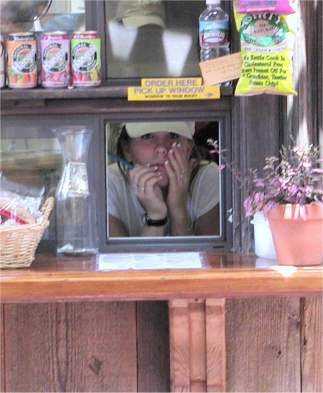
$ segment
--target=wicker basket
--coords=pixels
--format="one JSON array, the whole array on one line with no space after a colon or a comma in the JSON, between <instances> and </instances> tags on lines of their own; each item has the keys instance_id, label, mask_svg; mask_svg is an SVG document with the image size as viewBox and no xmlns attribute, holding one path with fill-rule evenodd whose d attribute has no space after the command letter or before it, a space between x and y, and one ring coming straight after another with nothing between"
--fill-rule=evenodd
<instances>
[{"instance_id":1,"label":"wicker basket","mask_svg":"<svg viewBox=\"0 0 323 393\"><path fill-rule=\"evenodd\" d=\"M14 268L29 267L34 259L36 250L41 239L46 229L49 225L49 221L48 218L54 204L54 197L48 197L41 208L41 211L43 215L43 219L41 223L31 224L27 224L16 226L17 225L0 228L0 268Z\"/></svg>"}]
</instances>

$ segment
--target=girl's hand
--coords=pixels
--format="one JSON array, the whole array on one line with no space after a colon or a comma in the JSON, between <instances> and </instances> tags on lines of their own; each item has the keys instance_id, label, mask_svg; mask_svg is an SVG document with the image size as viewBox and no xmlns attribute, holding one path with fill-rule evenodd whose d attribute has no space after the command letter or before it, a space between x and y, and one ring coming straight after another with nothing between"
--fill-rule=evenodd
<instances>
[{"instance_id":1,"label":"girl's hand","mask_svg":"<svg viewBox=\"0 0 323 393\"><path fill-rule=\"evenodd\" d=\"M160 187L156 184L160 179L161 174L158 171L158 167L144 166L138 165L129 172L130 183L132 191L139 201L146 212L149 218L158 220L159 219L164 219L167 215L167 207L163 199L162 191L161 191Z\"/></svg>"},{"instance_id":2,"label":"girl's hand","mask_svg":"<svg viewBox=\"0 0 323 393\"><path fill-rule=\"evenodd\" d=\"M174 143L171 150L168 153L168 159L165 164L165 166L169 179L169 184L168 193L166 201L170 213L178 211L178 212L186 210L186 202L189 189L189 186L192 168L192 160L189 159L190 152L182 150L181 144Z\"/></svg>"}]
</instances>

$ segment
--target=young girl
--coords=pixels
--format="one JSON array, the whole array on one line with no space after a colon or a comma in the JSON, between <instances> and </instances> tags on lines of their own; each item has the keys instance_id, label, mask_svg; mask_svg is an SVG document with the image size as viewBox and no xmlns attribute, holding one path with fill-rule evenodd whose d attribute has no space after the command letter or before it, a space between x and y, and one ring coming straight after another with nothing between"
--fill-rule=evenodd
<instances>
[{"instance_id":1,"label":"young girl","mask_svg":"<svg viewBox=\"0 0 323 393\"><path fill-rule=\"evenodd\" d=\"M203 161L193 140L194 130L194 122L148 122L146 123L128 123L123 127L117 143L117 155L131 165L115 164L109 165L108 172L109 237L166 236L215 235L219 234L219 175L217 165L213 162Z\"/></svg>"}]
</instances>

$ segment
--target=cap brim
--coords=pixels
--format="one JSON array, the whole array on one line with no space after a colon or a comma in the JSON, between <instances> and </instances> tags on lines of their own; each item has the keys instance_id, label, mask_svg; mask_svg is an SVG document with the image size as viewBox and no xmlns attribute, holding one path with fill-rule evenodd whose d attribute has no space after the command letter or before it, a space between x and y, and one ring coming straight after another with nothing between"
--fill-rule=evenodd
<instances>
[{"instance_id":1,"label":"cap brim","mask_svg":"<svg viewBox=\"0 0 323 393\"><path fill-rule=\"evenodd\" d=\"M185 137L189 139L193 139L193 137L195 130L195 122L147 122L145 123L129 123L125 124L127 133L131 138L135 138L140 137L146 134L165 131L166 132L172 132Z\"/></svg>"},{"instance_id":2,"label":"cap brim","mask_svg":"<svg viewBox=\"0 0 323 393\"><path fill-rule=\"evenodd\" d=\"M136 16L126 17L122 18L123 25L127 28L130 29L134 29L142 26L149 25L156 25L161 27L165 27L165 23L164 23L163 19L157 16L150 15L148 16Z\"/></svg>"}]
</instances>

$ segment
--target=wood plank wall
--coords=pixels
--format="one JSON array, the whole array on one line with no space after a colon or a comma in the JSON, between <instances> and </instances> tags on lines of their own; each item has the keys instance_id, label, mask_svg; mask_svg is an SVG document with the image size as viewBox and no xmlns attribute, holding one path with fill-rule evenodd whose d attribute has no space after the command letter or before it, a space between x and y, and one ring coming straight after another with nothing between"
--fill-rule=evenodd
<instances>
[{"instance_id":1,"label":"wood plank wall","mask_svg":"<svg viewBox=\"0 0 323 393\"><path fill-rule=\"evenodd\" d=\"M45 392L126 391L136 391L137 367L136 349L135 302L109 302L103 303L89 302L83 303L23 304L9 304L4 306L5 366L5 391L24 392L22 391L34 392L41 391Z\"/></svg>"},{"instance_id":2,"label":"wood plank wall","mask_svg":"<svg viewBox=\"0 0 323 393\"><path fill-rule=\"evenodd\" d=\"M319 0L304 1L300 0L298 17L299 23L294 50L293 66L294 84L298 95L289 97L264 95L247 97L233 97L232 108L232 158L244 173L250 168L258 168L260 171L264 164L265 157L278 155L281 144L289 145L291 134L299 144L308 143L322 144L323 140L322 108L323 98L322 80L323 76L323 2ZM246 218L242 206L245 193L235 181L233 185L233 250L237 252L254 252L253 228L250 224L250 218ZM235 52L239 50L239 37L234 28L231 34Z\"/></svg>"},{"instance_id":3,"label":"wood plank wall","mask_svg":"<svg viewBox=\"0 0 323 393\"><path fill-rule=\"evenodd\" d=\"M304 298L292 297L274 297L251 299L227 299L226 304L227 309L226 318L227 366L227 392L323 392L323 332L322 323L323 319L322 296Z\"/></svg>"},{"instance_id":4,"label":"wood plank wall","mask_svg":"<svg viewBox=\"0 0 323 393\"><path fill-rule=\"evenodd\" d=\"M9 304L1 305L2 326L1 343L1 391L6 392L133 392L170 391L167 302L80 302L82 303ZM308 298L290 297L274 297L250 299L226 299L226 322L227 392L323 392L322 368L323 358L322 296Z\"/></svg>"}]
</instances>

